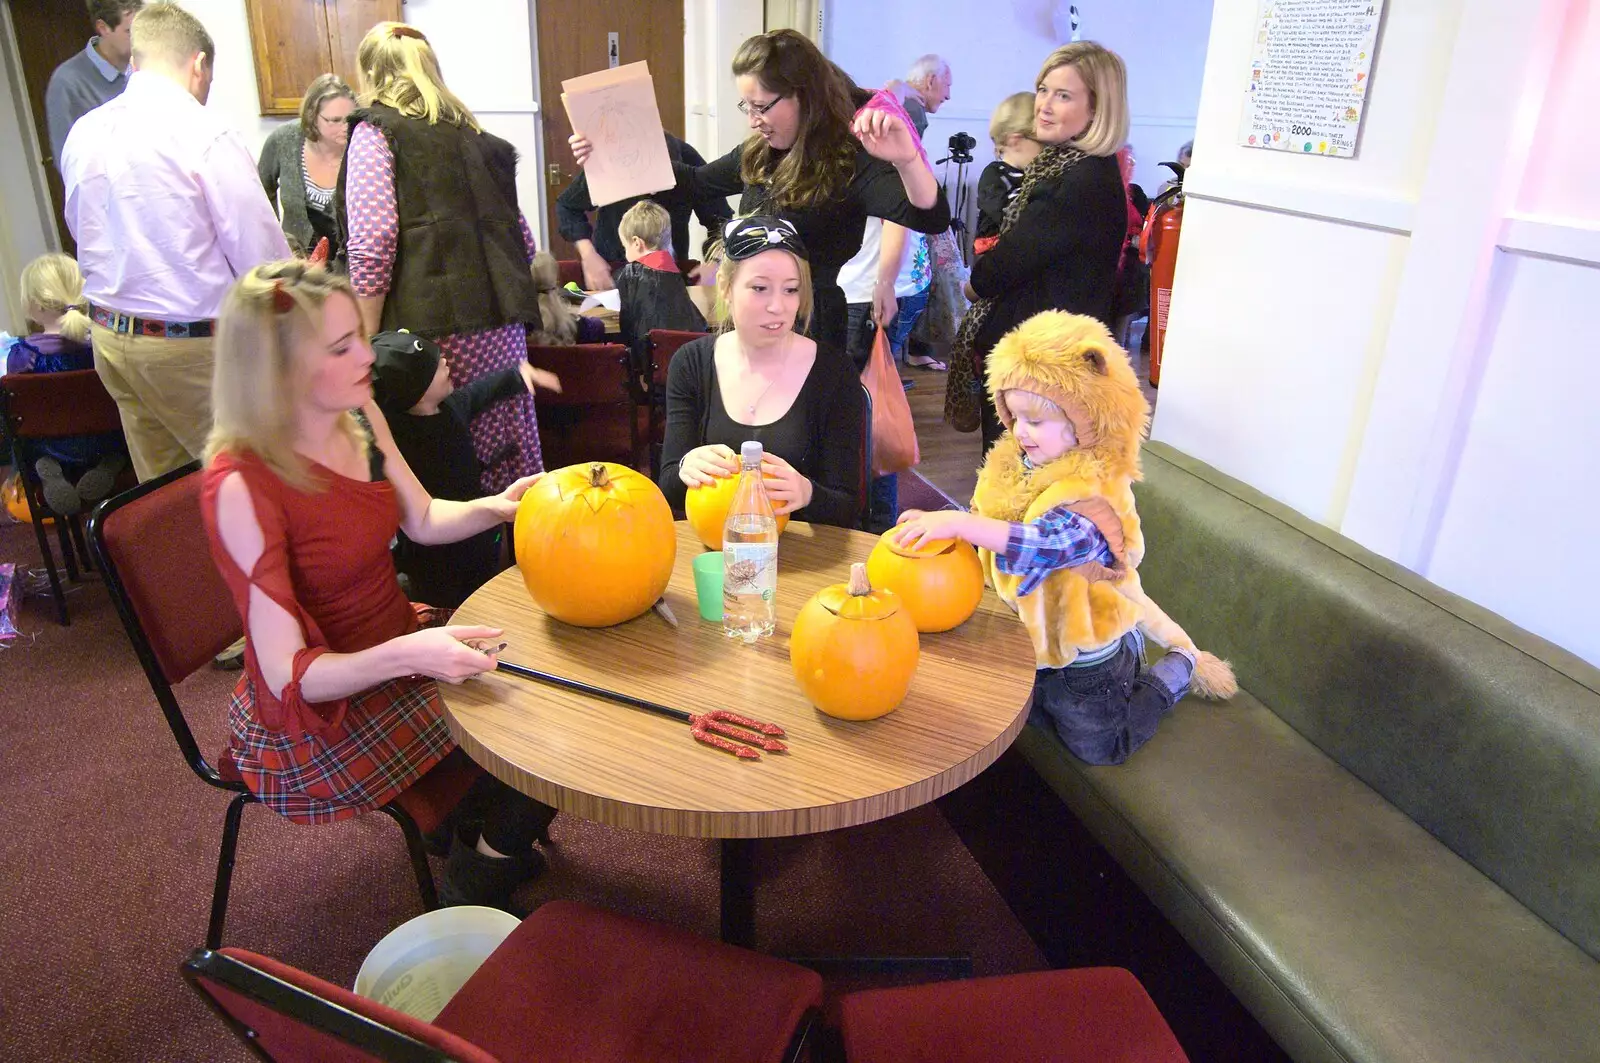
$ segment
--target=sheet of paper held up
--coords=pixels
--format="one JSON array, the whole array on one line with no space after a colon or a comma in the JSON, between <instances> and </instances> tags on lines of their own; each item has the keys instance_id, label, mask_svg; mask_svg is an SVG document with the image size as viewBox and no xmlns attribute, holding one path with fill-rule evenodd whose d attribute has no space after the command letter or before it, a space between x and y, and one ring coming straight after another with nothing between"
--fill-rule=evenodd
<instances>
[{"instance_id":1,"label":"sheet of paper held up","mask_svg":"<svg viewBox=\"0 0 1600 1063\"><path fill-rule=\"evenodd\" d=\"M597 307L620 313L620 289L608 289L586 295L578 309L579 313Z\"/></svg>"},{"instance_id":2,"label":"sheet of paper held up","mask_svg":"<svg viewBox=\"0 0 1600 1063\"><path fill-rule=\"evenodd\" d=\"M585 165L591 202L600 207L626 198L671 189L676 183L647 63L642 61L562 81L562 100L573 128L591 140L593 150Z\"/></svg>"}]
</instances>

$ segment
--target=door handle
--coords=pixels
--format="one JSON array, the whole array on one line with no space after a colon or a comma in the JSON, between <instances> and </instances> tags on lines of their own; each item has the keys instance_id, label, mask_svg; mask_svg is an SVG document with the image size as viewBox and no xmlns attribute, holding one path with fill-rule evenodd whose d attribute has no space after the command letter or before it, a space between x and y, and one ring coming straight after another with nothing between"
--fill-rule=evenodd
<instances>
[{"instance_id":1,"label":"door handle","mask_svg":"<svg viewBox=\"0 0 1600 1063\"><path fill-rule=\"evenodd\" d=\"M565 179L559 164L549 164L547 167L547 185L554 186L562 184Z\"/></svg>"}]
</instances>

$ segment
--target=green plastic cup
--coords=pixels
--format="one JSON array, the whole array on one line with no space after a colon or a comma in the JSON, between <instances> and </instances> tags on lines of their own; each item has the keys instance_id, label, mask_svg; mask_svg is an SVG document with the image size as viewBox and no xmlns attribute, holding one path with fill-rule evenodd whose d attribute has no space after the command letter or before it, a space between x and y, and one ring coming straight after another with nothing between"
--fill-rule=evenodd
<instances>
[{"instance_id":1,"label":"green plastic cup","mask_svg":"<svg viewBox=\"0 0 1600 1063\"><path fill-rule=\"evenodd\" d=\"M693 561L693 572L700 617L706 621L720 623L723 619L724 556L721 551L701 553Z\"/></svg>"}]
</instances>

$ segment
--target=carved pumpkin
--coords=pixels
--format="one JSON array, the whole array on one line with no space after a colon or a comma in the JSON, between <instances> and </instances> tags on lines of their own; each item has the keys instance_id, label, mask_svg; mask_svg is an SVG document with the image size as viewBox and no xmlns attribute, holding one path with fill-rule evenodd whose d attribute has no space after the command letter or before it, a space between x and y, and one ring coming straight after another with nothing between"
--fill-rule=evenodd
<instances>
[{"instance_id":1,"label":"carved pumpkin","mask_svg":"<svg viewBox=\"0 0 1600 1063\"><path fill-rule=\"evenodd\" d=\"M811 598L797 615L790 640L791 664L803 693L825 714L846 720L869 720L887 714L902 702L911 682L919 658L919 642L915 624L893 591L872 589L864 564L852 564L850 583L827 586Z\"/></svg>"},{"instance_id":2,"label":"carved pumpkin","mask_svg":"<svg viewBox=\"0 0 1600 1063\"><path fill-rule=\"evenodd\" d=\"M882 535L869 556L866 572L873 586L894 591L920 631L926 633L947 631L965 622L979 606L984 587L983 570L976 551L970 544L954 539L932 540L913 547L903 547L892 542L896 529L891 529Z\"/></svg>"},{"instance_id":3,"label":"carved pumpkin","mask_svg":"<svg viewBox=\"0 0 1600 1063\"><path fill-rule=\"evenodd\" d=\"M571 466L549 473L527 490L519 505L513 529L517 561L534 602L557 619L582 627L601 627L625 622L650 609L668 586L675 560L676 538L672 513L664 495L652 480L623 465L596 462Z\"/></svg>"},{"instance_id":4,"label":"carved pumpkin","mask_svg":"<svg viewBox=\"0 0 1600 1063\"><path fill-rule=\"evenodd\" d=\"M721 550L723 533L728 511L736 495L739 475L717 478L712 485L690 487L686 493L685 512L688 522L705 545L712 550ZM777 515L778 530L781 536L789 521L789 514Z\"/></svg>"}]
</instances>

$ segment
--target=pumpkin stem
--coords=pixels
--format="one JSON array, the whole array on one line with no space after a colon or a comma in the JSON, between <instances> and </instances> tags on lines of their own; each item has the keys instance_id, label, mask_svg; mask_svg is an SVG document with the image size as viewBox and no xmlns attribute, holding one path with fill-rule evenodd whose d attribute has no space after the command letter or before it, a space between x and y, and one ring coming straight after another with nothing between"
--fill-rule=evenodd
<instances>
[{"instance_id":1,"label":"pumpkin stem","mask_svg":"<svg viewBox=\"0 0 1600 1063\"><path fill-rule=\"evenodd\" d=\"M850 571L848 589L851 596L864 596L872 593L872 588L866 572L866 565L862 563L852 563Z\"/></svg>"},{"instance_id":2,"label":"pumpkin stem","mask_svg":"<svg viewBox=\"0 0 1600 1063\"><path fill-rule=\"evenodd\" d=\"M609 476L604 463L595 462L590 465L589 476L592 487L599 488L607 487L609 480Z\"/></svg>"}]
</instances>

